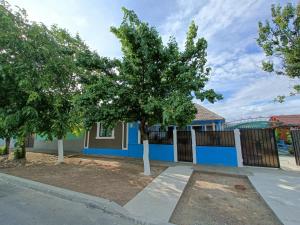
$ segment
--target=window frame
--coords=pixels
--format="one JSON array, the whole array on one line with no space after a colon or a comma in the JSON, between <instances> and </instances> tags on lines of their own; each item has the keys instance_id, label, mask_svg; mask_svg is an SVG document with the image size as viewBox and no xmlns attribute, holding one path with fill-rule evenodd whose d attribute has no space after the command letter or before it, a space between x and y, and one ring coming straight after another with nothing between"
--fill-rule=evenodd
<instances>
[{"instance_id":1,"label":"window frame","mask_svg":"<svg viewBox=\"0 0 300 225\"><path fill-rule=\"evenodd\" d=\"M97 128L96 139L115 139L114 130L114 128L112 129L111 136L104 137L100 136L99 137L100 131L100 130L102 127L102 123L98 122L97 123Z\"/></svg>"}]
</instances>

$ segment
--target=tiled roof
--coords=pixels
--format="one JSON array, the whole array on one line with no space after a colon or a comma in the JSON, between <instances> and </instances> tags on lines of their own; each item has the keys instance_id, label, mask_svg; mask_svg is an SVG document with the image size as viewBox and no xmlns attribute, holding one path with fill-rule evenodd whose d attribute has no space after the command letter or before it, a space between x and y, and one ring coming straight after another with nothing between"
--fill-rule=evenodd
<instances>
[{"instance_id":1,"label":"tiled roof","mask_svg":"<svg viewBox=\"0 0 300 225\"><path fill-rule=\"evenodd\" d=\"M223 117L215 113L200 105L196 104L194 104L197 109L197 114L195 116L195 120L226 120Z\"/></svg>"},{"instance_id":2,"label":"tiled roof","mask_svg":"<svg viewBox=\"0 0 300 225\"><path fill-rule=\"evenodd\" d=\"M300 125L300 115L275 115L277 116L273 116L269 119L272 121L276 121L283 124L284 125Z\"/></svg>"}]
</instances>

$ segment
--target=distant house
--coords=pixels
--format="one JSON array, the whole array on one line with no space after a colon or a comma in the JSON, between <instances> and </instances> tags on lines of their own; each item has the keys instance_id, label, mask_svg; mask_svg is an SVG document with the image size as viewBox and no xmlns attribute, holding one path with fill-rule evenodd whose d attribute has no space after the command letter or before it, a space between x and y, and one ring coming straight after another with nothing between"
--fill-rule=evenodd
<instances>
[{"instance_id":1,"label":"distant house","mask_svg":"<svg viewBox=\"0 0 300 225\"><path fill-rule=\"evenodd\" d=\"M275 115L270 117L269 121L271 122L273 127L277 127L276 129L279 135L279 139L283 140L286 142L288 141L288 137L290 129L293 128L300 128L300 114L296 115Z\"/></svg>"},{"instance_id":2,"label":"distant house","mask_svg":"<svg viewBox=\"0 0 300 225\"><path fill-rule=\"evenodd\" d=\"M96 123L85 135L83 154L108 155L117 156L134 157L138 158L142 157L143 151L142 152L143 147L141 143L141 139L138 122L126 123L119 122L113 129L107 129L100 123ZM221 116L213 112L202 106L195 104L197 111L195 118L190 125L185 128L181 128L179 129L191 130L191 127L198 131L218 131L223 130L225 119ZM161 138L164 138L166 142L171 143L168 145L152 144L150 143L150 159L155 160L174 161L174 155L172 135L174 127L173 125L164 128L159 125L156 125L149 128L150 132L165 132Z\"/></svg>"},{"instance_id":3,"label":"distant house","mask_svg":"<svg viewBox=\"0 0 300 225\"><path fill-rule=\"evenodd\" d=\"M300 127L300 114L296 115L277 115L271 116L269 121L275 122L277 124L282 126L293 127Z\"/></svg>"},{"instance_id":4,"label":"distant house","mask_svg":"<svg viewBox=\"0 0 300 225\"><path fill-rule=\"evenodd\" d=\"M223 130L225 122L225 118L215 113L200 105L196 104L195 105L196 109L197 107L197 115L196 113L195 118L192 122L191 125L195 130L204 131L214 131Z\"/></svg>"}]
</instances>

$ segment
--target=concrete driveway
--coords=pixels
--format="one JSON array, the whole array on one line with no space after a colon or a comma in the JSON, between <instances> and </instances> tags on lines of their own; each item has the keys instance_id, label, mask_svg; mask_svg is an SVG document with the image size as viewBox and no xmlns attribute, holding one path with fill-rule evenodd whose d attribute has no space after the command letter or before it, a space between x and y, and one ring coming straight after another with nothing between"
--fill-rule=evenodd
<instances>
[{"instance_id":1,"label":"concrete driveway","mask_svg":"<svg viewBox=\"0 0 300 225\"><path fill-rule=\"evenodd\" d=\"M248 176L250 181L263 198L281 221L284 225L299 225L300 223L300 173L295 171L286 171L278 169L251 168L250 168L247 169L252 172L252 176Z\"/></svg>"},{"instance_id":2,"label":"concrete driveway","mask_svg":"<svg viewBox=\"0 0 300 225\"><path fill-rule=\"evenodd\" d=\"M104 225L110 224L119 225L131 225L136 223L132 220L112 211L108 212L99 208L96 203L84 204L74 200L76 199L75 194L71 199L60 197L58 196L63 194L52 195L54 194L49 188L48 192L42 192L29 188L17 181L15 184L13 180L8 182L6 178L1 175L0 178L0 216L1 220L0 224L19 225L78 225L93 225L91 224Z\"/></svg>"}]
</instances>

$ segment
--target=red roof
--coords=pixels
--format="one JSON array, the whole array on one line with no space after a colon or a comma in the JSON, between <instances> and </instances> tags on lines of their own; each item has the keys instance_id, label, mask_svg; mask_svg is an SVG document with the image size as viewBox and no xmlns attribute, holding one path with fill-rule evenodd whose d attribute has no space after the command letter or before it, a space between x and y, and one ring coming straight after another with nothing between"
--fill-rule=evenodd
<instances>
[{"instance_id":1,"label":"red roof","mask_svg":"<svg viewBox=\"0 0 300 225\"><path fill-rule=\"evenodd\" d=\"M300 114L298 115L276 115L271 117L270 120L271 121L276 121L282 123L282 125L300 125Z\"/></svg>"}]
</instances>

